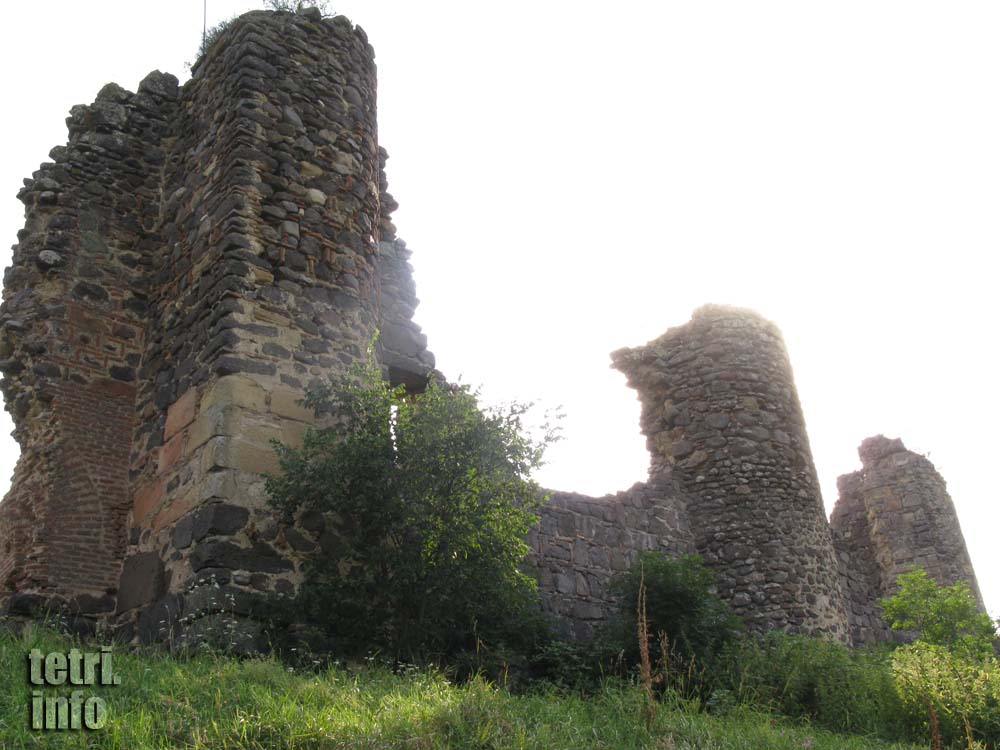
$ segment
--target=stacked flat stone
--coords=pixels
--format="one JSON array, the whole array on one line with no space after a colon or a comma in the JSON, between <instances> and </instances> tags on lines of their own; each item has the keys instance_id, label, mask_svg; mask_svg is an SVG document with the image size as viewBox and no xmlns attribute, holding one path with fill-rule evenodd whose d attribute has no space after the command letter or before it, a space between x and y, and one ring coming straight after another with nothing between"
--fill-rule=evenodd
<instances>
[{"instance_id":1,"label":"stacked flat stone","mask_svg":"<svg viewBox=\"0 0 1000 750\"><path fill-rule=\"evenodd\" d=\"M642 406L641 424L652 458L654 472L670 468L686 500L695 547L717 574L719 594L752 629L824 634L846 642L848 632L836 562L800 406L783 340L776 326L751 311L719 306L705 306L696 311L688 324L673 329L643 347L617 351L612 358L638 392Z\"/></svg>"}]
</instances>

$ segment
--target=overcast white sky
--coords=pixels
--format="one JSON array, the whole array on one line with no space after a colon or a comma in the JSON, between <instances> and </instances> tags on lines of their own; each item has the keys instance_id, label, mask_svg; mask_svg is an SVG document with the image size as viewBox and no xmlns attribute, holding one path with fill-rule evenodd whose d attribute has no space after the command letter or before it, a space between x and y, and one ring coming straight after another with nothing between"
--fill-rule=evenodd
<instances>
[{"instance_id":1,"label":"overcast white sky","mask_svg":"<svg viewBox=\"0 0 1000 750\"><path fill-rule=\"evenodd\" d=\"M378 53L380 140L389 151L389 188L401 204L395 222L412 250L421 305L417 314L443 372L483 386L487 397L564 405L564 434L540 478L547 486L596 494L623 489L644 478L648 459L638 428L638 402L621 375L609 369L609 351L651 340L707 301L754 307L781 326L788 344L828 511L836 499L836 476L859 468L856 449L862 438L882 432L929 456L948 482L988 606L1000 616L1000 516L995 468L1000 411L997 383L997 250L1000 245L1000 5L990 2L565 2L343 2L333 7L364 27ZM131 90L157 67L186 79L202 29L202 0L75 2L8 3L0 36L4 107L0 134L0 234L13 244L24 217L14 194L54 145L66 143L65 117L73 104L90 103L103 84L113 80ZM263 5L252 0L208 0L209 23ZM5 488L18 448L9 438L0 442L0 490Z\"/></svg>"}]
</instances>

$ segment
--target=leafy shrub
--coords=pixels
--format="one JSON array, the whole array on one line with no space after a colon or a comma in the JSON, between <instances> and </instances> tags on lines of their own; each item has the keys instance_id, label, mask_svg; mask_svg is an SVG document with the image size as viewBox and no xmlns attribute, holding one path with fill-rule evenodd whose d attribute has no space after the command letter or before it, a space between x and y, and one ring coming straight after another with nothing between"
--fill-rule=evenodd
<instances>
[{"instance_id":1,"label":"leafy shrub","mask_svg":"<svg viewBox=\"0 0 1000 750\"><path fill-rule=\"evenodd\" d=\"M624 677L623 654L609 639L600 635L589 640L573 640L551 639L541 643L530 656L529 664L532 679L537 682L544 682L561 689L574 691L585 695L597 692L606 679Z\"/></svg>"},{"instance_id":2,"label":"leafy shrub","mask_svg":"<svg viewBox=\"0 0 1000 750\"><path fill-rule=\"evenodd\" d=\"M336 422L307 430L301 449L277 444L282 473L266 481L272 503L289 517L300 510L317 510L330 518L323 554L316 556L294 605L294 616L322 628L343 653L374 650L410 662L453 658L458 654L511 649L526 653L543 634L535 613L539 610L535 582L518 568L527 550L525 535L538 518L531 511L543 501L540 490L530 477L554 435L551 430L537 440L526 435L522 426L523 404L480 411L476 395L466 387L448 387L432 382L424 393L412 397L384 382L376 364L355 368L352 377L312 390L303 403Z\"/></svg>"},{"instance_id":3,"label":"leafy shrub","mask_svg":"<svg viewBox=\"0 0 1000 750\"><path fill-rule=\"evenodd\" d=\"M919 641L896 650L892 657L892 670L899 695L911 725L919 727L923 736L932 731L931 724L935 723L942 740L950 745L973 748L978 743L990 748L1000 747L1000 662L992 656L975 657L941 646Z\"/></svg>"},{"instance_id":4,"label":"leafy shrub","mask_svg":"<svg viewBox=\"0 0 1000 750\"><path fill-rule=\"evenodd\" d=\"M686 696L703 695L708 683L707 673L721 649L740 632L741 624L730 612L726 604L713 593L714 575L695 554L672 559L658 552L643 552L628 570L611 581L610 589L618 601L618 616L607 625L602 634L608 653L621 653L626 665L633 666L640 664L637 612L641 585L645 588L645 631L652 645L649 649L650 659L656 662L657 680L663 688L671 688Z\"/></svg>"},{"instance_id":5,"label":"leafy shrub","mask_svg":"<svg viewBox=\"0 0 1000 750\"><path fill-rule=\"evenodd\" d=\"M803 718L828 729L894 738L906 737L909 733L895 687L891 667L891 653L888 648L852 649L822 638L772 632L765 635L751 635L730 644L722 658L718 660L714 676L716 688L731 691L739 702L797 718Z\"/></svg>"},{"instance_id":6,"label":"leafy shrub","mask_svg":"<svg viewBox=\"0 0 1000 750\"><path fill-rule=\"evenodd\" d=\"M207 29L203 35L195 60L201 59L212 46L219 37L231 26L238 16L232 16Z\"/></svg>"},{"instance_id":7,"label":"leafy shrub","mask_svg":"<svg viewBox=\"0 0 1000 750\"><path fill-rule=\"evenodd\" d=\"M942 586L928 576L926 571L919 568L897 577L898 593L881 601L885 617L894 630L916 631L918 640L928 644L940 646L972 656L985 656L993 653L993 640L998 636L994 624L986 613L980 611L966 581L959 581L949 586Z\"/></svg>"}]
</instances>

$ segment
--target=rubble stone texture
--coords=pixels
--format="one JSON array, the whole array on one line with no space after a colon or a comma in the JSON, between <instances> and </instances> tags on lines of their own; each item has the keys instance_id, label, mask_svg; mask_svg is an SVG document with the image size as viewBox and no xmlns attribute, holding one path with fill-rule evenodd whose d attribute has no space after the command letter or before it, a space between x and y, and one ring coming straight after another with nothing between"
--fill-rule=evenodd
<instances>
[{"instance_id":1,"label":"rubble stone texture","mask_svg":"<svg viewBox=\"0 0 1000 750\"><path fill-rule=\"evenodd\" d=\"M308 387L362 359L377 330L376 354L390 380L419 392L435 370L425 337L412 320L417 303L406 244L396 238L384 170L387 154L377 143L375 55L361 28L311 9L298 13L250 12L231 23L201 58L183 88L173 76L152 72L133 93L108 83L92 105L74 107L68 119L69 143L56 148L20 192L27 219L6 275L0 321L0 382L22 451L10 491L0 506L0 601L6 614L30 615L55 602L91 624L100 617L129 640L200 640L225 627L230 644L253 646L253 609L260 595L294 592L309 556L337 546L336 533L319 513L283 522L267 506L262 473L278 468L271 440L297 443L313 416L298 403ZM639 394L651 463L648 481L602 499L555 491L528 540L544 606L572 636L588 637L614 608L606 584L645 550L701 553L719 575L719 592L752 627L822 634L859 643L885 636L874 602L908 564L923 564L940 580L975 580L945 486L926 460L866 440L863 472L844 479L831 539L785 348L774 325L747 311L705 306L686 324L639 348L616 351L613 360Z\"/></svg>"},{"instance_id":2,"label":"rubble stone texture","mask_svg":"<svg viewBox=\"0 0 1000 750\"><path fill-rule=\"evenodd\" d=\"M859 449L863 469L838 479L839 497L830 519L834 543L838 552L848 607L847 612L853 640L860 643L889 639L890 635L873 604L879 599L894 594L896 577L916 567L922 568L939 583L967 582L980 608L986 610L953 504L944 481L927 458L906 449L901 440L877 436L864 440Z\"/></svg>"},{"instance_id":3,"label":"rubble stone texture","mask_svg":"<svg viewBox=\"0 0 1000 750\"><path fill-rule=\"evenodd\" d=\"M670 467L686 499L695 549L718 573L718 592L749 625L760 630L779 629L828 634L846 641L847 625L831 539L801 411L781 334L773 324L748 311L707 305L695 312L689 324L673 329L643 347L615 352L613 359L639 393L642 409L641 424L652 458L652 472Z\"/></svg>"},{"instance_id":4,"label":"rubble stone texture","mask_svg":"<svg viewBox=\"0 0 1000 750\"><path fill-rule=\"evenodd\" d=\"M564 634L579 638L591 638L596 627L614 612L615 603L607 587L613 576L626 570L641 551L658 551L671 556L694 551L687 512L680 494L667 473L615 495L596 498L565 492L552 492L549 502L541 509L539 522L528 537L529 553L526 563L537 579L544 609L561 623Z\"/></svg>"},{"instance_id":5,"label":"rubble stone texture","mask_svg":"<svg viewBox=\"0 0 1000 750\"><path fill-rule=\"evenodd\" d=\"M209 579L244 590L290 591L300 576L298 558L320 543L321 529L281 529L266 508L261 472L277 468L271 439L295 442L312 416L297 403L308 384L357 362L379 330L378 356L392 379L417 387L434 367L423 336L411 319L416 299L406 250L388 216L396 204L385 190L385 153L377 144L374 53L363 32L341 17L253 11L235 20L197 65L183 89L173 76L152 72L134 94L110 83L93 104L72 109L67 147L57 147L20 193L28 217L5 278L2 353L3 387L22 451L11 491L0 508L0 584L4 590L63 598L81 612L116 612L120 621L143 626L135 617L153 606L174 616L193 583Z\"/></svg>"}]
</instances>

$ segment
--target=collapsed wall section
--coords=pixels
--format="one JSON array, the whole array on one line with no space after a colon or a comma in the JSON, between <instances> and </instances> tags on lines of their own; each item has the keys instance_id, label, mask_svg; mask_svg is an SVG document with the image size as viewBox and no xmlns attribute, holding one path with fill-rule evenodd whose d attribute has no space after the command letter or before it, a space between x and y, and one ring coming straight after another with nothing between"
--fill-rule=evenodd
<instances>
[{"instance_id":1,"label":"collapsed wall section","mask_svg":"<svg viewBox=\"0 0 1000 750\"><path fill-rule=\"evenodd\" d=\"M405 385L410 392L422 391L431 372L444 383L445 377L435 370L435 358L427 348L427 338L413 319L418 303L412 267L408 261L412 254L403 240L398 238L390 215L399 205L388 192L388 185L384 169L389 154L380 147L380 215L378 224L379 250L377 257L380 295L380 323L376 345L377 356L386 376L392 383Z\"/></svg>"},{"instance_id":2,"label":"collapsed wall section","mask_svg":"<svg viewBox=\"0 0 1000 750\"><path fill-rule=\"evenodd\" d=\"M74 107L68 119L69 143L54 150L17 196L25 203L26 221L5 276L2 310L2 386L21 452L9 493L0 507L0 596L6 595L8 611L25 613L45 600L58 599L74 611L89 614L111 610L127 536L127 518L131 502L128 477L138 369L143 351L149 295L148 276L159 241L157 233L160 175L170 141L170 121L176 109L177 79L157 72L147 77L134 95L111 83L103 88L92 105Z\"/></svg>"},{"instance_id":3,"label":"collapsed wall section","mask_svg":"<svg viewBox=\"0 0 1000 750\"><path fill-rule=\"evenodd\" d=\"M707 305L695 311L690 322L667 333L643 347L620 350L612 358L638 392L642 407L641 425L652 457L652 473L669 467L686 500L695 547L717 574L719 594L752 629L777 629L849 639L834 552L800 406L783 340L776 326L751 311Z\"/></svg>"},{"instance_id":4,"label":"collapsed wall section","mask_svg":"<svg viewBox=\"0 0 1000 750\"><path fill-rule=\"evenodd\" d=\"M551 492L549 502L539 511L540 521L526 539L531 550L525 562L536 578L544 611L552 616L567 636L583 639L590 638L597 626L614 614L615 600L607 586L614 576L625 571L642 551L657 551L672 556L694 551L684 505L668 475L664 475L620 493L596 498L568 492Z\"/></svg>"},{"instance_id":5,"label":"collapsed wall section","mask_svg":"<svg viewBox=\"0 0 1000 750\"><path fill-rule=\"evenodd\" d=\"M871 542L868 513L861 490L861 475L845 475L838 478L839 498L830 519L832 537L838 560L838 569L845 598L845 604L852 644L857 645L892 640L892 632L881 616L877 601L883 595L882 572Z\"/></svg>"},{"instance_id":6,"label":"collapsed wall section","mask_svg":"<svg viewBox=\"0 0 1000 750\"><path fill-rule=\"evenodd\" d=\"M895 594L897 576L917 567L924 568L933 579L946 586L960 580L967 582L980 608L986 610L954 506L943 479L928 459L905 448L901 440L880 436L865 439L859 448L862 470L838 478L840 494L831 517L831 526L845 584L849 620L855 645L888 639L892 636L882 619L877 605L878 599Z\"/></svg>"}]
</instances>

